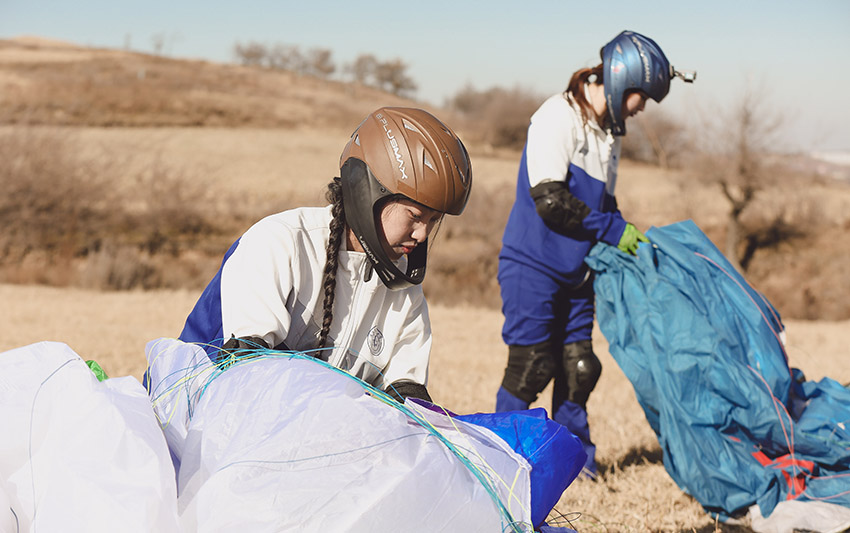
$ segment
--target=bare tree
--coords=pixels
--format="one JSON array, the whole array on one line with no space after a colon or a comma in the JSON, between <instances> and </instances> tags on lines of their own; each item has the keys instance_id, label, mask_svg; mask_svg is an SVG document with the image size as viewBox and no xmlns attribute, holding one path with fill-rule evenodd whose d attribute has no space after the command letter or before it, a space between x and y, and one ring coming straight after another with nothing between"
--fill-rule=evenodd
<instances>
[{"instance_id":1,"label":"bare tree","mask_svg":"<svg viewBox=\"0 0 850 533\"><path fill-rule=\"evenodd\" d=\"M306 60L298 46L282 44L278 43L269 48L266 59L266 63L269 68L281 70L289 70L300 74L304 72Z\"/></svg>"},{"instance_id":2,"label":"bare tree","mask_svg":"<svg viewBox=\"0 0 850 533\"><path fill-rule=\"evenodd\" d=\"M267 62L268 52L266 45L258 42L250 42L244 45L237 42L234 46L234 56L239 63L246 66L260 66Z\"/></svg>"},{"instance_id":3,"label":"bare tree","mask_svg":"<svg viewBox=\"0 0 850 533\"><path fill-rule=\"evenodd\" d=\"M165 32L159 32L151 36L151 40L153 48L154 55L162 55L165 45L167 37Z\"/></svg>"},{"instance_id":4,"label":"bare tree","mask_svg":"<svg viewBox=\"0 0 850 533\"><path fill-rule=\"evenodd\" d=\"M496 87L480 91L468 84L446 102L446 106L460 113L472 126L470 130L475 131L475 137L495 147L508 147L521 149L525 141L530 117L544 98L532 91L518 87L511 89Z\"/></svg>"},{"instance_id":5,"label":"bare tree","mask_svg":"<svg viewBox=\"0 0 850 533\"><path fill-rule=\"evenodd\" d=\"M309 50L306 59L306 65L308 70L308 74L315 76L322 79L328 79L336 70L336 66L332 60L332 50L323 48L314 48Z\"/></svg>"},{"instance_id":6,"label":"bare tree","mask_svg":"<svg viewBox=\"0 0 850 533\"><path fill-rule=\"evenodd\" d=\"M401 59L396 58L388 61L378 63L375 70L375 77L378 88L385 90L400 96L409 95L415 92L418 87L414 81L406 74L407 66Z\"/></svg>"},{"instance_id":7,"label":"bare tree","mask_svg":"<svg viewBox=\"0 0 850 533\"><path fill-rule=\"evenodd\" d=\"M654 108L638 115L630 124L628 134L622 140L622 157L657 165L665 169L681 165L683 157L689 149L689 141L682 122L670 116L660 109Z\"/></svg>"},{"instance_id":8,"label":"bare tree","mask_svg":"<svg viewBox=\"0 0 850 533\"><path fill-rule=\"evenodd\" d=\"M151 36L151 40L153 48L154 55L162 56L163 55L170 55L174 44L182 39L182 37L179 33L175 32L168 34L165 32L159 32ZM129 47L129 36L125 41L125 45Z\"/></svg>"},{"instance_id":9,"label":"bare tree","mask_svg":"<svg viewBox=\"0 0 850 533\"><path fill-rule=\"evenodd\" d=\"M310 50L304 55L298 46L278 43L270 46L257 42L250 42L246 44L236 43L234 47L234 56L240 64L248 66L263 66L271 69L292 71L300 75L306 74L326 79L336 71L336 66L333 62L331 49L316 48Z\"/></svg>"},{"instance_id":10,"label":"bare tree","mask_svg":"<svg viewBox=\"0 0 850 533\"><path fill-rule=\"evenodd\" d=\"M351 63L346 65L344 70L352 76L353 80L364 85L371 85L375 84L375 78L378 62L374 55L370 54L361 54Z\"/></svg>"},{"instance_id":11,"label":"bare tree","mask_svg":"<svg viewBox=\"0 0 850 533\"><path fill-rule=\"evenodd\" d=\"M793 232L784 220L784 214L780 211L758 228L747 228L743 222L743 215L754 203L762 190L781 176L781 172L772 163L771 153L774 149L782 117L768 106L762 90L755 90L749 83L737 101L715 118L720 121L711 128L706 128L700 140L702 148L699 166L699 173L703 179L718 186L729 204L726 227L725 256L741 271L745 270L756 249L792 238Z\"/></svg>"},{"instance_id":12,"label":"bare tree","mask_svg":"<svg viewBox=\"0 0 850 533\"><path fill-rule=\"evenodd\" d=\"M497 88L486 91L478 91L472 84L468 83L446 101L446 106L451 108L465 115L470 116L479 115L486 110L488 100L487 93Z\"/></svg>"}]
</instances>

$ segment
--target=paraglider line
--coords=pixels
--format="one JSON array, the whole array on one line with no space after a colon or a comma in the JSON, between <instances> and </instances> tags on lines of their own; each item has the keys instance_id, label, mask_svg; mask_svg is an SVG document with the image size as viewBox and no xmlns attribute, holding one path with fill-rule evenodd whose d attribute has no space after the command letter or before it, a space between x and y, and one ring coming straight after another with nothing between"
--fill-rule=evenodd
<instances>
[{"instance_id":1,"label":"paraglider line","mask_svg":"<svg viewBox=\"0 0 850 533\"><path fill-rule=\"evenodd\" d=\"M769 385L763 376L751 366L746 366L761 380L773 402L785 440L786 445L793 462L795 459L795 452L794 437L793 420L785 407L773 393ZM789 428L786 428L785 421L782 416L783 411L788 419L788 423L790 427L790 438L789 435ZM798 474L799 467L792 463L792 470L795 476Z\"/></svg>"},{"instance_id":2,"label":"paraglider line","mask_svg":"<svg viewBox=\"0 0 850 533\"><path fill-rule=\"evenodd\" d=\"M805 494L807 499L813 500L824 501L829 500L840 497L850 494L850 490L828 496L817 497L806 493L806 490L801 494ZM841 477L839 476L823 476L822 478Z\"/></svg>"},{"instance_id":3,"label":"paraglider line","mask_svg":"<svg viewBox=\"0 0 850 533\"><path fill-rule=\"evenodd\" d=\"M794 461L795 451L793 421L785 406L773 393L769 385L763 376L749 365L749 369L758 376L765 386L774 404L792 461L792 470L794 477L804 472ZM712 264L724 273L730 279L735 282L738 286L756 306L763 319L777 340L785 360L786 365L793 381L793 375L790 370L789 359L780 335L774 328L762 309L740 282L713 260L698 252L694 252L695 255L704 259ZM772 306L761 293L753 289L770 311L775 322L781 323ZM850 494L850 490L838 494L826 497L814 497L807 494L808 498L815 500L826 500ZM837 477L844 477L850 474L840 474L828 476L821 476L805 475L811 479L823 479ZM787 415L790 428L790 437L782 415L782 411ZM806 494L806 489L801 494ZM779 408L781 405L781 413Z\"/></svg>"},{"instance_id":4,"label":"paraglider line","mask_svg":"<svg viewBox=\"0 0 850 533\"><path fill-rule=\"evenodd\" d=\"M822 479L834 479L846 477L850 476L850 473L844 473L840 474L834 474L819 476L812 476L813 478Z\"/></svg>"},{"instance_id":5,"label":"paraglider line","mask_svg":"<svg viewBox=\"0 0 850 533\"><path fill-rule=\"evenodd\" d=\"M786 366L788 365L788 356L785 350L784 345L778 332L774 328L761 308L751 295L740 282L721 266L710 258L698 252L694 252L695 255L709 262L721 271L738 286L756 307L770 330L776 339L784 357L785 358ZM754 289L748 285L753 291L759 293Z\"/></svg>"},{"instance_id":6,"label":"paraglider line","mask_svg":"<svg viewBox=\"0 0 850 533\"><path fill-rule=\"evenodd\" d=\"M155 396L153 401L158 402L194 380L201 379L204 374L211 371L205 381L190 398L196 404L213 381L231 367L240 366L271 358L301 359L311 361L355 381L373 397L398 410L437 438L479 481L490 496L510 532L523 533L523 529L527 524L514 521L510 512L501 500L494 486L493 477L472 462L466 454L420 414L395 400L392 396L344 370L309 354L321 350L298 351L281 351L258 347L258 349L242 349L229 352L229 358L213 363L208 357L194 366L170 373L169 377L182 371L187 372L185 376ZM153 358L152 363L160 357L161 351ZM376 368L380 375L380 369L370 362L366 362ZM356 352L352 352L357 358L361 357ZM199 346L195 343L185 343ZM159 390L157 385L153 390ZM167 381L163 378L160 383Z\"/></svg>"},{"instance_id":7,"label":"paraglider line","mask_svg":"<svg viewBox=\"0 0 850 533\"><path fill-rule=\"evenodd\" d=\"M775 311L772 304L767 300L761 292L755 291L759 297L767 306L772 316L776 323L782 323L780 318Z\"/></svg>"},{"instance_id":8,"label":"paraglider line","mask_svg":"<svg viewBox=\"0 0 850 533\"><path fill-rule=\"evenodd\" d=\"M528 512L528 508L522 505L522 503L515 491L516 484L519 480L520 470L518 468L512 482L509 486L501 477L496 476L496 478L508 491L510 503L515 501L520 504L524 511ZM456 424L452 413L441 406L436 406L440 408L447 417L456 431L468 441L468 436L463 432L459 428ZM491 471L495 471L480 454L470 446L469 448L485 467ZM531 456L535 454L552 439L551 435L550 438L536 450Z\"/></svg>"},{"instance_id":9,"label":"paraglider line","mask_svg":"<svg viewBox=\"0 0 850 533\"><path fill-rule=\"evenodd\" d=\"M217 369L217 366L208 366L207 361L209 360L205 352L201 361L193 366L176 370L166 376L154 387L151 380L148 380L148 393L154 406L158 405L168 397L182 389L181 385L185 384L198 378L205 372ZM189 417L191 420L194 404L199 400L199 396L193 399L188 393L188 388L186 388L186 400L188 407ZM166 379L179 374L184 374L181 378L176 381L163 391L159 392L160 386L168 380ZM164 421L159 418L159 413L155 412L160 423L163 428L168 427L176 410L172 410L167 420ZM162 355L162 350L159 350L148 368L148 372L153 363Z\"/></svg>"},{"instance_id":10,"label":"paraglider line","mask_svg":"<svg viewBox=\"0 0 850 533\"><path fill-rule=\"evenodd\" d=\"M60 365L49 374L41 383L35 393L33 399L30 416L30 423L28 445L28 454L30 469L30 476L32 480L33 506L33 514L32 521L33 527L36 523L37 501L36 494L35 479L33 459L32 449L33 439L33 431L35 412L35 407L38 397L44 386L52 377L69 364L75 361L75 359L69 359ZM81 360L78 355L77 360Z\"/></svg>"},{"instance_id":11,"label":"paraglider line","mask_svg":"<svg viewBox=\"0 0 850 533\"><path fill-rule=\"evenodd\" d=\"M276 465L291 464L314 461L318 459L342 456L385 446L391 443L398 442L405 439L419 437L420 435L410 434L387 440L349 449L342 451L288 460L246 460L234 461L223 466L217 470L218 473L232 467L247 464L262 465L266 464L271 465Z\"/></svg>"}]
</instances>

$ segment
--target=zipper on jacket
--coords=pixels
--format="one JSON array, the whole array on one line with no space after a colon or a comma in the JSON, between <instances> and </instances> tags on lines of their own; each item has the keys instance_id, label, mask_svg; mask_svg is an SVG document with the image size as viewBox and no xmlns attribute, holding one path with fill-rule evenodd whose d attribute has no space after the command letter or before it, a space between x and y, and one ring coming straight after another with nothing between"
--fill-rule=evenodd
<instances>
[{"instance_id":1,"label":"zipper on jacket","mask_svg":"<svg viewBox=\"0 0 850 533\"><path fill-rule=\"evenodd\" d=\"M350 348L350 344L355 330L356 330L355 310L359 308L359 301L364 287L366 283L364 280L370 266L368 259L364 257L364 264L360 271L360 275L355 277L350 307L349 311L345 319L346 321L340 336L343 342L337 344L336 350L341 350L334 354L334 360L333 365L338 366L345 358Z\"/></svg>"}]
</instances>

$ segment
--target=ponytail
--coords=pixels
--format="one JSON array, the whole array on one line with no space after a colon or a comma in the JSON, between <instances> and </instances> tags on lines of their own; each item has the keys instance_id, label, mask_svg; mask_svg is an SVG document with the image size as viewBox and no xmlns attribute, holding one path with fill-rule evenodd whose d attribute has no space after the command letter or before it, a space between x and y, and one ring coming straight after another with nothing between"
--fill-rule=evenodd
<instances>
[{"instance_id":1,"label":"ponytail","mask_svg":"<svg viewBox=\"0 0 850 533\"><path fill-rule=\"evenodd\" d=\"M330 232L326 253L327 259L323 274L322 287L324 291L322 327L317 346L320 350L326 347L329 332L333 317L333 307L335 296L337 265L339 253L346 227L343 203L342 186L338 177L328 184L326 199L332 204L332 219L329 226Z\"/></svg>"},{"instance_id":2,"label":"ponytail","mask_svg":"<svg viewBox=\"0 0 850 533\"><path fill-rule=\"evenodd\" d=\"M593 83L603 84L603 65L599 63L596 67L580 69L574 72L565 91L566 96L576 102L581 112L584 123L587 123L590 117L596 116L591 105L586 98L584 88L586 84L591 83L590 76L595 76Z\"/></svg>"}]
</instances>

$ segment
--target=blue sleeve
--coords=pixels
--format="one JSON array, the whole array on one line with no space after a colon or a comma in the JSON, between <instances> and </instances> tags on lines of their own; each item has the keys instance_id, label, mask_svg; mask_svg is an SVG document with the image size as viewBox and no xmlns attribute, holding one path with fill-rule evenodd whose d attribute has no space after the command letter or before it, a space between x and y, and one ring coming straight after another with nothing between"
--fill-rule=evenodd
<instances>
[{"instance_id":1,"label":"blue sleeve","mask_svg":"<svg viewBox=\"0 0 850 533\"><path fill-rule=\"evenodd\" d=\"M596 241L600 241L616 246L624 230L626 223L617 207L616 199L606 191L605 183L592 177L582 168L574 164L570 164L567 179L568 188L571 193L585 203L591 211L582 222L584 233L583 238L591 238Z\"/></svg>"},{"instance_id":2,"label":"blue sleeve","mask_svg":"<svg viewBox=\"0 0 850 533\"><path fill-rule=\"evenodd\" d=\"M593 210L583 221L583 225L586 230L593 233L597 241L601 241L614 246L618 244L627 223L623 218L619 211L607 213Z\"/></svg>"}]
</instances>

